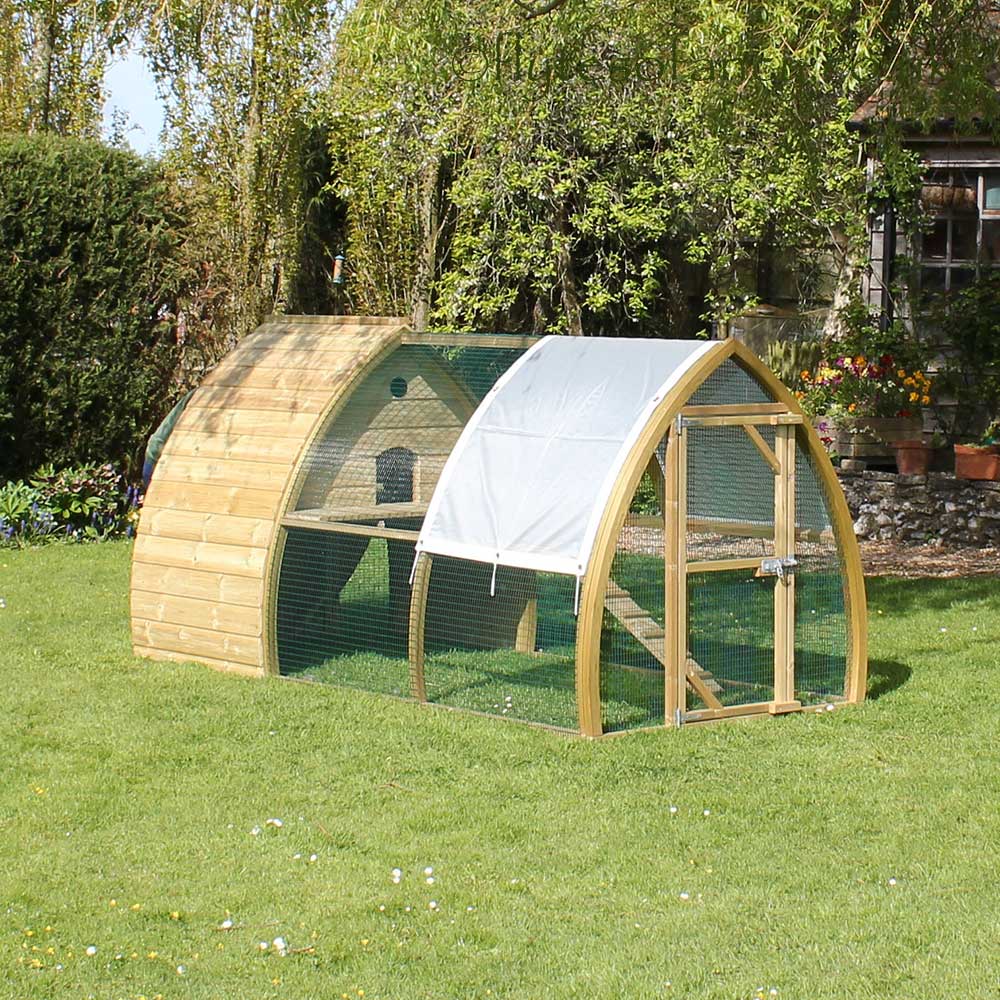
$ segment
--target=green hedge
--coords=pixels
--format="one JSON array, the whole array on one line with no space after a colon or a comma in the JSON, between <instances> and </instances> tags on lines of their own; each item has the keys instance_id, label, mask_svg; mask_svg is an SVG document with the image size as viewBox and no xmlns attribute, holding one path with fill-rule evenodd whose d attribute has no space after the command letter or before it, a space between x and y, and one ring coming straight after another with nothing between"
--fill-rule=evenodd
<instances>
[{"instance_id":1,"label":"green hedge","mask_svg":"<svg viewBox=\"0 0 1000 1000\"><path fill-rule=\"evenodd\" d=\"M49 136L0 136L0 480L25 478L45 463L59 467L111 461L135 473L146 435L169 406L178 355L176 320L178 306L197 270L183 257L188 221L177 192L157 165L128 152L92 142Z\"/></svg>"}]
</instances>

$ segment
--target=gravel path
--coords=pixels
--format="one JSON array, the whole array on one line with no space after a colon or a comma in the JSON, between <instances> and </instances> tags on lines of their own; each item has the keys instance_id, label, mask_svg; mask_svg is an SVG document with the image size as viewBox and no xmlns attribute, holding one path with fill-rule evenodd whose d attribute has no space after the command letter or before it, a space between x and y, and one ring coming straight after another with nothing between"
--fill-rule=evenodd
<instances>
[{"instance_id":1,"label":"gravel path","mask_svg":"<svg viewBox=\"0 0 1000 1000\"><path fill-rule=\"evenodd\" d=\"M993 547L952 549L926 545L904 545L888 542L867 541L860 544L866 576L896 576L909 578L934 577L997 576L1000 584L1000 548Z\"/></svg>"}]
</instances>

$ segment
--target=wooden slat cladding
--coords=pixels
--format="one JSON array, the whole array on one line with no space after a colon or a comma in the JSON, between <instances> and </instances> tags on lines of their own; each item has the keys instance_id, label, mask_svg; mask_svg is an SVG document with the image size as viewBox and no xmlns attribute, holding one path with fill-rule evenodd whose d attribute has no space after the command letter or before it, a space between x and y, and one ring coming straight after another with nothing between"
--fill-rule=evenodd
<instances>
[{"instance_id":1,"label":"wooden slat cladding","mask_svg":"<svg viewBox=\"0 0 1000 1000\"><path fill-rule=\"evenodd\" d=\"M259 370L287 369L312 371L317 370L341 373L350 371L358 366L358 352L354 349L336 348L333 341L324 342L321 349L292 349L277 351L265 346L257 347L254 342L247 340L218 365L210 378L214 378L216 372L224 372L236 368L251 366Z\"/></svg>"},{"instance_id":2,"label":"wooden slat cladding","mask_svg":"<svg viewBox=\"0 0 1000 1000\"><path fill-rule=\"evenodd\" d=\"M268 558L281 512L282 498L306 444L324 414L336 406L357 371L398 342L406 323L402 320L313 317L275 317L246 338L211 372L183 412L160 458L141 518L134 554L131 590L133 642L137 654L162 659L203 662L220 670L259 675L265 670L263 626Z\"/></svg>"},{"instance_id":3,"label":"wooden slat cladding","mask_svg":"<svg viewBox=\"0 0 1000 1000\"><path fill-rule=\"evenodd\" d=\"M219 513L208 513L170 508L157 508L147 507L142 510L142 524L155 536L202 542L210 542L256 548L265 548L269 545L273 528L272 518L236 516Z\"/></svg>"},{"instance_id":4,"label":"wooden slat cladding","mask_svg":"<svg viewBox=\"0 0 1000 1000\"><path fill-rule=\"evenodd\" d=\"M196 660L202 655L255 667L262 661L262 641L258 638L231 634L213 630L148 620L133 616L132 623L133 642L154 649L162 648Z\"/></svg>"},{"instance_id":5,"label":"wooden slat cladding","mask_svg":"<svg viewBox=\"0 0 1000 1000\"><path fill-rule=\"evenodd\" d=\"M315 424L315 415L311 413L281 414L276 415L274 411L229 410L198 407L195 396L175 429L175 433L194 432L206 434L257 435L289 437L301 443ZM169 454L172 435L163 454Z\"/></svg>"},{"instance_id":6,"label":"wooden slat cladding","mask_svg":"<svg viewBox=\"0 0 1000 1000\"><path fill-rule=\"evenodd\" d=\"M150 562L159 565L208 571L260 579L264 568L266 549L206 542L198 542L170 537L140 534L135 545L134 558L140 562Z\"/></svg>"},{"instance_id":7,"label":"wooden slat cladding","mask_svg":"<svg viewBox=\"0 0 1000 1000\"><path fill-rule=\"evenodd\" d=\"M280 491L231 486L223 484L196 484L185 482L162 481L157 479L147 495L146 504L152 508L194 511L209 514L229 514L241 517L270 517L280 501Z\"/></svg>"},{"instance_id":8,"label":"wooden slat cladding","mask_svg":"<svg viewBox=\"0 0 1000 1000\"><path fill-rule=\"evenodd\" d=\"M267 368L251 364L233 364L213 371L210 382L205 383L212 387L272 389L300 391L327 390L337 382L342 380L342 373L339 369L331 372L327 367L316 368L296 367L284 365Z\"/></svg>"},{"instance_id":9,"label":"wooden slat cladding","mask_svg":"<svg viewBox=\"0 0 1000 1000\"><path fill-rule=\"evenodd\" d=\"M175 456L213 458L229 458L246 461L287 463L295 458L302 445L298 438L263 435L221 433L217 434L189 431L172 434L170 440L170 454Z\"/></svg>"},{"instance_id":10,"label":"wooden slat cladding","mask_svg":"<svg viewBox=\"0 0 1000 1000\"><path fill-rule=\"evenodd\" d=\"M196 662L210 667L221 672L227 672L249 677L259 677L261 672L259 668L255 666L211 657L203 653L194 656L159 647L147 646L138 641L133 633L133 650L135 655L158 660L186 663Z\"/></svg>"},{"instance_id":11,"label":"wooden slat cladding","mask_svg":"<svg viewBox=\"0 0 1000 1000\"><path fill-rule=\"evenodd\" d=\"M275 390L206 385L198 390L192 400L192 404L205 409L215 409L265 411L276 413L318 413L324 409L329 397L329 392L318 390L299 391L289 389Z\"/></svg>"},{"instance_id":12,"label":"wooden slat cladding","mask_svg":"<svg viewBox=\"0 0 1000 1000\"><path fill-rule=\"evenodd\" d=\"M261 608L226 604L175 595L159 595L136 590L132 598L133 614L136 618L176 625L200 628L241 636L260 637L262 630Z\"/></svg>"},{"instance_id":13,"label":"wooden slat cladding","mask_svg":"<svg viewBox=\"0 0 1000 1000\"><path fill-rule=\"evenodd\" d=\"M214 484L251 489L280 492L287 479L287 463L272 463L219 458L193 458L171 454L161 469L157 468L156 475L162 483Z\"/></svg>"},{"instance_id":14,"label":"wooden slat cladding","mask_svg":"<svg viewBox=\"0 0 1000 1000\"><path fill-rule=\"evenodd\" d=\"M133 566L131 585L133 594L143 591L155 594L184 594L189 597L224 604L256 607L259 600L259 586L253 579L214 571L194 570L189 567L177 568L144 561Z\"/></svg>"}]
</instances>

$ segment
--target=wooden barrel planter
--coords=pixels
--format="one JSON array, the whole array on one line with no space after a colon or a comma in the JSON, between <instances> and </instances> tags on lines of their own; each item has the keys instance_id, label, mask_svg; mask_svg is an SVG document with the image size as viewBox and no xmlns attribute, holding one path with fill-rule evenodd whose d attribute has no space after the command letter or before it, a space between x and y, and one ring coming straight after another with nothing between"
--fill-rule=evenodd
<instances>
[{"instance_id":1,"label":"wooden barrel planter","mask_svg":"<svg viewBox=\"0 0 1000 1000\"><path fill-rule=\"evenodd\" d=\"M844 458L864 460L871 463L891 464L895 459L894 441L911 441L920 438L922 431L922 423L918 417L861 417L851 420L829 421L830 429L827 434L833 439L830 449Z\"/></svg>"}]
</instances>

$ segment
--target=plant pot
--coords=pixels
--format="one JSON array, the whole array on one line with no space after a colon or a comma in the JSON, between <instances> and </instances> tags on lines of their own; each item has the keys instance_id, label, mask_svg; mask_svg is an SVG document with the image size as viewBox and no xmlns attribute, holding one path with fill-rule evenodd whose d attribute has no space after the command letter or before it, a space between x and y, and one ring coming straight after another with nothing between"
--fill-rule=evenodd
<instances>
[{"instance_id":1,"label":"plant pot","mask_svg":"<svg viewBox=\"0 0 1000 1000\"><path fill-rule=\"evenodd\" d=\"M897 470L901 475L911 475L926 476L928 472L932 453L930 448L919 439L893 441L892 445L895 450Z\"/></svg>"},{"instance_id":2,"label":"plant pot","mask_svg":"<svg viewBox=\"0 0 1000 1000\"><path fill-rule=\"evenodd\" d=\"M994 445L988 446L957 445L957 443L954 447L955 457L955 477L971 480L1000 481L1000 447Z\"/></svg>"}]
</instances>

